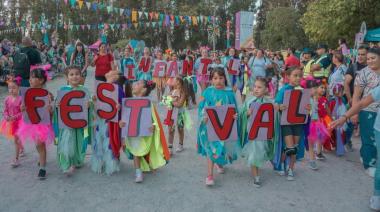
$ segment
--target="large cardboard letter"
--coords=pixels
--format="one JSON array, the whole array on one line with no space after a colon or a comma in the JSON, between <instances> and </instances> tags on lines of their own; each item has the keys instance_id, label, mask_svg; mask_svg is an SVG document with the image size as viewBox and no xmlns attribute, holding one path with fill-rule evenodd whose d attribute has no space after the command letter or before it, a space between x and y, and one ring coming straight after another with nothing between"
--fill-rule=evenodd
<instances>
[{"instance_id":1,"label":"large cardboard letter","mask_svg":"<svg viewBox=\"0 0 380 212\"><path fill-rule=\"evenodd\" d=\"M152 126L152 118L151 103L149 98L124 98L123 101L122 116L122 120L127 124L122 130L122 137L134 137L149 136L153 134L150 129Z\"/></svg>"},{"instance_id":2,"label":"large cardboard letter","mask_svg":"<svg viewBox=\"0 0 380 212\"><path fill-rule=\"evenodd\" d=\"M150 69L152 61L150 60L152 60L151 57L145 58L146 57L142 57L140 61L139 67L139 71L148 72Z\"/></svg>"},{"instance_id":3,"label":"large cardboard letter","mask_svg":"<svg viewBox=\"0 0 380 212\"><path fill-rule=\"evenodd\" d=\"M239 59L231 59L228 63L228 73L232 75L239 75L239 71L240 61Z\"/></svg>"},{"instance_id":4,"label":"large cardboard letter","mask_svg":"<svg viewBox=\"0 0 380 212\"><path fill-rule=\"evenodd\" d=\"M178 64L177 61L170 61L168 64L167 78L168 77L174 77L178 76L179 70Z\"/></svg>"},{"instance_id":5,"label":"large cardboard letter","mask_svg":"<svg viewBox=\"0 0 380 212\"><path fill-rule=\"evenodd\" d=\"M210 64L211 65L212 64L212 60L208 58L202 58L201 57L200 62L198 70L198 74L203 75L210 75L208 68Z\"/></svg>"},{"instance_id":6,"label":"large cardboard letter","mask_svg":"<svg viewBox=\"0 0 380 212\"><path fill-rule=\"evenodd\" d=\"M87 103L86 93L81 90L74 90L72 91L58 91L58 95L57 97L59 104L59 128L66 128L77 129L86 127L88 123L88 111L86 101Z\"/></svg>"},{"instance_id":7,"label":"large cardboard letter","mask_svg":"<svg viewBox=\"0 0 380 212\"><path fill-rule=\"evenodd\" d=\"M185 76L189 76L193 75L193 71L194 67L193 68L194 64L193 61L184 60L183 62L182 75Z\"/></svg>"},{"instance_id":8,"label":"large cardboard letter","mask_svg":"<svg viewBox=\"0 0 380 212\"><path fill-rule=\"evenodd\" d=\"M248 139L251 140L262 140L260 141L268 140L272 139L274 135L274 109L273 104L269 103L264 103L262 104L255 102L251 104L250 109L252 109L252 113L249 119L248 126Z\"/></svg>"},{"instance_id":9,"label":"large cardboard letter","mask_svg":"<svg viewBox=\"0 0 380 212\"><path fill-rule=\"evenodd\" d=\"M47 107L49 103L49 96L48 98L49 93L47 90L40 88L21 88L21 93L23 101L23 105L25 106L25 110L23 113L23 117L25 122L29 124L38 124L42 123L45 124L50 123L50 115Z\"/></svg>"},{"instance_id":10,"label":"large cardboard letter","mask_svg":"<svg viewBox=\"0 0 380 212\"><path fill-rule=\"evenodd\" d=\"M99 117L108 121L117 122L118 122L118 115L117 117L118 112L117 108L118 96L118 89L117 85L108 83L101 82L97 82L97 87L96 92L97 96L96 109L96 113Z\"/></svg>"},{"instance_id":11,"label":"large cardboard letter","mask_svg":"<svg viewBox=\"0 0 380 212\"><path fill-rule=\"evenodd\" d=\"M237 124L234 118L235 113L236 115L236 110L234 105L222 105L224 106L206 107L205 111L208 117L207 127L208 139L210 141L230 141L237 140ZM220 121L223 120L223 122Z\"/></svg>"},{"instance_id":12,"label":"large cardboard letter","mask_svg":"<svg viewBox=\"0 0 380 212\"><path fill-rule=\"evenodd\" d=\"M137 78L134 76L134 72L135 66L132 64L128 64L127 66L126 64L127 71L128 72L124 73L125 77L130 80L133 80Z\"/></svg>"},{"instance_id":13,"label":"large cardboard letter","mask_svg":"<svg viewBox=\"0 0 380 212\"><path fill-rule=\"evenodd\" d=\"M166 69L167 63L165 61L159 60L154 62L154 66L153 77L164 77L166 73Z\"/></svg>"},{"instance_id":14,"label":"large cardboard letter","mask_svg":"<svg viewBox=\"0 0 380 212\"><path fill-rule=\"evenodd\" d=\"M302 124L306 124L307 120L308 112L305 107L310 104L310 98L311 96L310 89L305 89L303 90L288 90L285 92L283 104L284 104L288 107L282 112L281 119L281 125L289 125Z\"/></svg>"}]
</instances>

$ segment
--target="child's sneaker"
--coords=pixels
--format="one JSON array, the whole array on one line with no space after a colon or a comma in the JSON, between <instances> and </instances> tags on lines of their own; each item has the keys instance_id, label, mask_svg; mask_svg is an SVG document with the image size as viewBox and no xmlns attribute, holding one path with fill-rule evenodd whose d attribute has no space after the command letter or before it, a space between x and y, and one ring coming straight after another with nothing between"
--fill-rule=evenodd
<instances>
[{"instance_id":1,"label":"child's sneaker","mask_svg":"<svg viewBox=\"0 0 380 212\"><path fill-rule=\"evenodd\" d=\"M318 165L317 167L316 161L312 160L314 161L309 161L308 166L310 169L314 170L318 170Z\"/></svg>"},{"instance_id":2,"label":"child's sneaker","mask_svg":"<svg viewBox=\"0 0 380 212\"><path fill-rule=\"evenodd\" d=\"M260 177L256 177L255 176L254 181L253 183L256 188L260 188L261 186L261 184Z\"/></svg>"},{"instance_id":3,"label":"child's sneaker","mask_svg":"<svg viewBox=\"0 0 380 212\"><path fill-rule=\"evenodd\" d=\"M216 163L216 168L218 173L220 174L224 174L225 172L225 168L224 170L223 166L221 166L217 164Z\"/></svg>"},{"instance_id":4,"label":"child's sneaker","mask_svg":"<svg viewBox=\"0 0 380 212\"><path fill-rule=\"evenodd\" d=\"M41 180L47 179L46 178L46 170L40 169L38 174L38 178Z\"/></svg>"},{"instance_id":5,"label":"child's sneaker","mask_svg":"<svg viewBox=\"0 0 380 212\"><path fill-rule=\"evenodd\" d=\"M213 186L215 184L214 181L213 176L208 176L206 179L206 184L205 182L206 186Z\"/></svg>"},{"instance_id":6,"label":"child's sneaker","mask_svg":"<svg viewBox=\"0 0 380 212\"><path fill-rule=\"evenodd\" d=\"M184 150L183 145L179 144L179 145L176 150L176 152L182 152Z\"/></svg>"},{"instance_id":7,"label":"child's sneaker","mask_svg":"<svg viewBox=\"0 0 380 212\"><path fill-rule=\"evenodd\" d=\"M18 168L16 167L20 166L19 160L18 159L14 159L11 164L12 169L13 168Z\"/></svg>"},{"instance_id":8,"label":"child's sneaker","mask_svg":"<svg viewBox=\"0 0 380 212\"><path fill-rule=\"evenodd\" d=\"M284 176L285 174L285 166L283 162L281 165L281 169L276 172L281 176Z\"/></svg>"},{"instance_id":9,"label":"child's sneaker","mask_svg":"<svg viewBox=\"0 0 380 212\"><path fill-rule=\"evenodd\" d=\"M140 183L143 182L143 174L141 170L136 170L135 181L136 183Z\"/></svg>"},{"instance_id":10,"label":"child's sneaker","mask_svg":"<svg viewBox=\"0 0 380 212\"><path fill-rule=\"evenodd\" d=\"M21 157L25 157L25 155L26 157L25 152L24 149L20 150L19 155Z\"/></svg>"},{"instance_id":11,"label":"child's sneaker","mask_svg":"<svg viewBox=\"0 0 380 212\"><path fill-rule=\"evenodd\" d=\"M376 211L380 211L380 196L372 196L370 200L370 207L371 209Z\"/></svg>"},{"instance_id":12,"label":"child's sneaker","mask_svg":"<svg viewBox=\"0 0 380 212\"><path fill-rule=\"evenodd\" d=\"M372 167L370 167L365 170L366 174L373 178L375 177L376 168Z\"/></svg>"},{"instance_id":13,"label":"child's sneaker","mask_svg":"<svg viewBox=\"0 0 380 212\"><path fill-rule=\"evenodd\" d=\"M289 169L288 171L287 180L290 181L294 181L294 174L292 169Z\"/></svg>"},{"instance_id":14,"label":"child's sneaker","mask_svg":"<svg viewBox=\"0 0 380 212\"><path fill-rule=\"evenodd\" d=\"M316 159L319 160L324 160L327 158L321 153L320 153L316 155Z\"/></svg>"},{"instance_id":15,"label":"child's sneaker","mask_svg":"<svg viewBox=\"0 0 380 212\"><path fill-rule=\"evenodd\" d=\"M172 145L168 145L170 146L168 147L170 155L173 155L173 146Z\"/></svg>"}]
</instances>

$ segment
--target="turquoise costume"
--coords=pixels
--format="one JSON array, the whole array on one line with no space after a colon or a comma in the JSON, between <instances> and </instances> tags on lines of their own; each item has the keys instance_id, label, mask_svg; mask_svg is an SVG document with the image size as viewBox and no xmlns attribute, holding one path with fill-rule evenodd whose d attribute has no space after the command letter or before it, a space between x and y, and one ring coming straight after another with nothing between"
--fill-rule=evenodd
<instances>
[{"instance_id":1,"label":"turquoise costume","mask_svg":"<svg viewBox=\"0 0 380 212\"><path fill-rule=\"evenodd\" d=\"M219 141L209 141L207 135L207 126L204 120L205 115L204 108L210 106L214 106L232 104L237 107L235 96L231 88L228 87L224 89L217 89L211 86L203 91L202 96L203 99L200 103L198 109L198 118L199 126L197 136L197 144L198 154L203 156L207 156L210 160L219 165L225 165L232 162L237 159L237 156L241 148L238 140L225 142ZM239 131L239 123L238 125L238 133Z\"/></svg>"},{"instance_id":2,"label":"turquoise costume","mask_svg":"<svg viewBox=\"0 0 380 212\"><path fill-rule=\"evenodd\" d=\"M250 166L262 167L266 161L272 160L274 156L275 139L269 140L248 140L248 130L246 126L248 126L248 119L247 114L250 108L251 104L255 102L262 103L272 103L272 101L264 97L265 98L250 97L244 104L239 114L239 120L241 124L241 144L243 148L242 151L242 157L245 158Z\"/></svg>"}]
</instances>

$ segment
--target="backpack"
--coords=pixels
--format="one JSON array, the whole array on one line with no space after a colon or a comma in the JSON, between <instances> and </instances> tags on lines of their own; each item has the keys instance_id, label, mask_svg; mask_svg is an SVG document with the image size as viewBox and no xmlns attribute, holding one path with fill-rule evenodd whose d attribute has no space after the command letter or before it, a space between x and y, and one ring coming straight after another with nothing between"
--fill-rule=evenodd
<instances>
[{"instance_id":1,"label":"backpack","mask_svg":"<svg viewBox=\"0 0 380 212\"><path fill-rule=\"evenodd\" d=\"M14 63L14 69L18 75L19 75L23 78L28 78L30 69L30 62L28 57L26 53L18 52L14 55L13 59Z\"/></svg>"}]
</instances>

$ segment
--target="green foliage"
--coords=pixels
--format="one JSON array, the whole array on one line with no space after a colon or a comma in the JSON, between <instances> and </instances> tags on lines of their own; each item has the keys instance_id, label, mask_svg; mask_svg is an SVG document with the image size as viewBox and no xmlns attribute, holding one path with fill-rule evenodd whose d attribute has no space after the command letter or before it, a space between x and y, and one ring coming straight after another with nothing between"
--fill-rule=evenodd
<instances>
[{"instance_id":1,"label":"green foliage","mask_svg":"<svg viewBox=\"0 0 380 212\"><path fill-rule=\"evenodd\" d=\"M263 47L277 50L286 48L290 47L301 48L307 45L307 39L305 38L305 34L299 22L301 16L299 12L295 9L290 7L278 7L268 12L267 17L266 15L265 29L261 32L261 36Z\"/></svg>"},{"instance_id":2,"label":"green foliage","mask_svg":"<svg viewBox=\"0 0 380 212\"><path fill-rule=\"evenodd\" d=\"M344 37L351 44L353 44L355 35L359 30L362 21L366 21L368 29L380 26L380 0L374 0L320 0L310 3L307 8L307 11L301 19L306 35L310 38L311 42L316 43L324 42L333 47L337 46L337 39Z\"/></svg>"}]
</instances>

